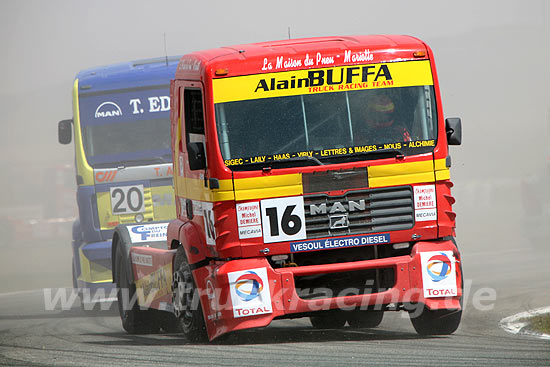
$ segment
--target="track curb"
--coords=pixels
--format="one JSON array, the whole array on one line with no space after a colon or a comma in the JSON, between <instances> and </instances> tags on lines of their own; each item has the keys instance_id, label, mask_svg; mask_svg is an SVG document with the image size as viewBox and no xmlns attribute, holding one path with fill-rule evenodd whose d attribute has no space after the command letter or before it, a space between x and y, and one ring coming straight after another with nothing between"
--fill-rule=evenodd
<instances>
[{"instance_id":1,"label":"track curb","mask_svg":"<svg viewBox=\"0 0 550 367\"><path fill-rule=\"evenodd\" d=\"M538 333L527 329L526 327L529 323L525 321L520 321L523 319L545 314L550 313L550 307L543 307L535 309L518 313L514 315L504 318L499 322L499 326L507 332L519 335L526 335L535 337L546 340L550 340L550 334Z\"/></svg>"}]
</instances>

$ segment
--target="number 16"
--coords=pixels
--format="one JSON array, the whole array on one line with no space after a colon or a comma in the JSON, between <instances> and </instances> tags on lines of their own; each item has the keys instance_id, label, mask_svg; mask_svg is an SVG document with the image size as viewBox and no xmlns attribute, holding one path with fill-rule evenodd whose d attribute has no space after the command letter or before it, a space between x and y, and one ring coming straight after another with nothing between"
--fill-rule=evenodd
<instances>
[{"instance_id":1,"label":"number 16","mask_svg":"<svg viewBox=\"0 0 550 367\"><path fill-rule=\"evenodd\" d=\"M262 223L265 243L281 242L291 240L299 240L306 239L304 206L303 201L303 197L292 197L261 200L262 214Z\"/></svg>"}]
</instances>

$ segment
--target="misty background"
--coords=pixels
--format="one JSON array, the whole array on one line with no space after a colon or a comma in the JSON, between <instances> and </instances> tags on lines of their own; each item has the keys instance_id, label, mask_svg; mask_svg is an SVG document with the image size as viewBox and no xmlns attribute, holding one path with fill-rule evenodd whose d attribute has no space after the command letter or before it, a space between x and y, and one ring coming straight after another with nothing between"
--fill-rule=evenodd
<instances>
[{"instance_id":1,"label":"misty background","mask_svg":"<svg viewBox=\"0 0 550 367\"><path fill-rule=\"evenodd\" d=\"M544 0L438 1L266 1L139 1L0 0L0 180L0 223L15 220L40 222L46 218L68 218L75 215L74 144L63 146L57 142L57 121L72 117L71 91L74 78L80 69L165 55L164 36L168 55L180 55L197 50L237 44L283 39L291 38L365 34L409 34L424 40L434 50L445 117L462 117L463 145L450 148L453 164L451 176L455 186L458 243L463 255L466 277L482 277L489 282L492 275L476 269L499 267L498 251L514 251L518 248L537 255L522 266L540 266L548 274L549 242L543 227L548 227L548 192L542 189L548 184L550 121L549 77L550 43L550 3ZM0 292L71 286L71 262L70 231L45 238L24 228L9 241L0 242ZM61 168L70 170L68 195L61 197L52 194L63 179L51 174ZM537 193L541 192L540 200L525 200L525 192Z\"/></svg>"}]
</instances>

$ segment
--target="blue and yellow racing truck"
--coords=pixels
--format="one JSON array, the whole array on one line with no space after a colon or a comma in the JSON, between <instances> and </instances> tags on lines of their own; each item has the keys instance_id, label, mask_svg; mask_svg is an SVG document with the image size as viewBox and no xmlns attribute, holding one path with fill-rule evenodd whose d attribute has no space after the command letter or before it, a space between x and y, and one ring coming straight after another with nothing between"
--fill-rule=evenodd
<instances>
[{"instance_id":1,"label":"blue and yellow racing truck","mask_svg":"<svg viewBox=\"0 0 550 367\"><path fill-rule=\"evenodd\" d=\"M79 217L74 223L72 243L73 259L73 286L79 291L84 308L88 310L86 303L96 304L102 301L116 300L116 293L112 293L113 287L111 271L111 240L115 227L119 224L137 224L132 228L146 240L165 240L165 224L157 222L173 220L176 213L172 180L172 157L170 147L170 109L169 84L174 75L179 57L145 60L116 64L84 70L78 73L74 81L72 97L73 101L73 119L60 121L58 125L59 143L69 144L74 136L77 194Z\"/></svg>"}]
</instances>

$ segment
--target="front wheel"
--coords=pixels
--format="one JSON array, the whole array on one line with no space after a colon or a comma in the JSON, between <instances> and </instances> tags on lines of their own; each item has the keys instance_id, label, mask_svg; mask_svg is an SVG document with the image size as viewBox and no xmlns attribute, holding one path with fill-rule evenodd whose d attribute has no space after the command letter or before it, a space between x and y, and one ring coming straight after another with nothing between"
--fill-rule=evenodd
<instances>
[{"instance_id":1,"label":"front wheel","mask_svg":"<svg viewBox=\"0 0 550 367\"><path fill-rule=\"evenodd\" d=\"M424 336L435 335L449 335L456 331L461 321L462 310L449 310L445 309L441 310L430 310L424 304L421 314L413 318L414 311L410 313L411 322L417 333Z\"/></svg>"},{"instance_id":2,"label":"front wheel","mask_svg":"<svg viewBox=\"0 0 550 367\"><path fill-rule=\"evenodd\" d=\"M187 258L183 247L179 247L174 262L174 268L172 290L172 298L174 309L174 313L186 338L192 342L200 342L208 340L201 306L199 296Z\"/></svg>"},{"instance_id":3,"label":"front wheel","mask_svg":"<svg viewBox=\"0 0 550 367\"><path fill-rule=\"evenodd\" d=\"M422 310L410 310L409 315L413 326L418 334L423 336L436 335L449 335L455 332L458 328L461 321L463 303L463 299L461 295L459 302L461 309L447 309L431 310L422 304L417 304L417 307L422 307ZM463 289L463 279L462 266L460 265L461 282L460 289ZM453 236L451 239L456 247L456 242ZM417 315L417 311L421 311L421 313Z\"/></svg>"},{"instance_id":4,"label":"front wheel","mask_svg":"<svg viewBox=\"0 0 550 367\"><path fill-rule=\"evenodd\" d=\"M123 328L130 334L141 334L154 333L159 331L158 323L152 310L141 310L137 302L135 285L130 283L127 274L123 253L119 245L116 250L115 267L115 280L117 288L118 308L122 323Z\"/></svg>"}]
</instances>

